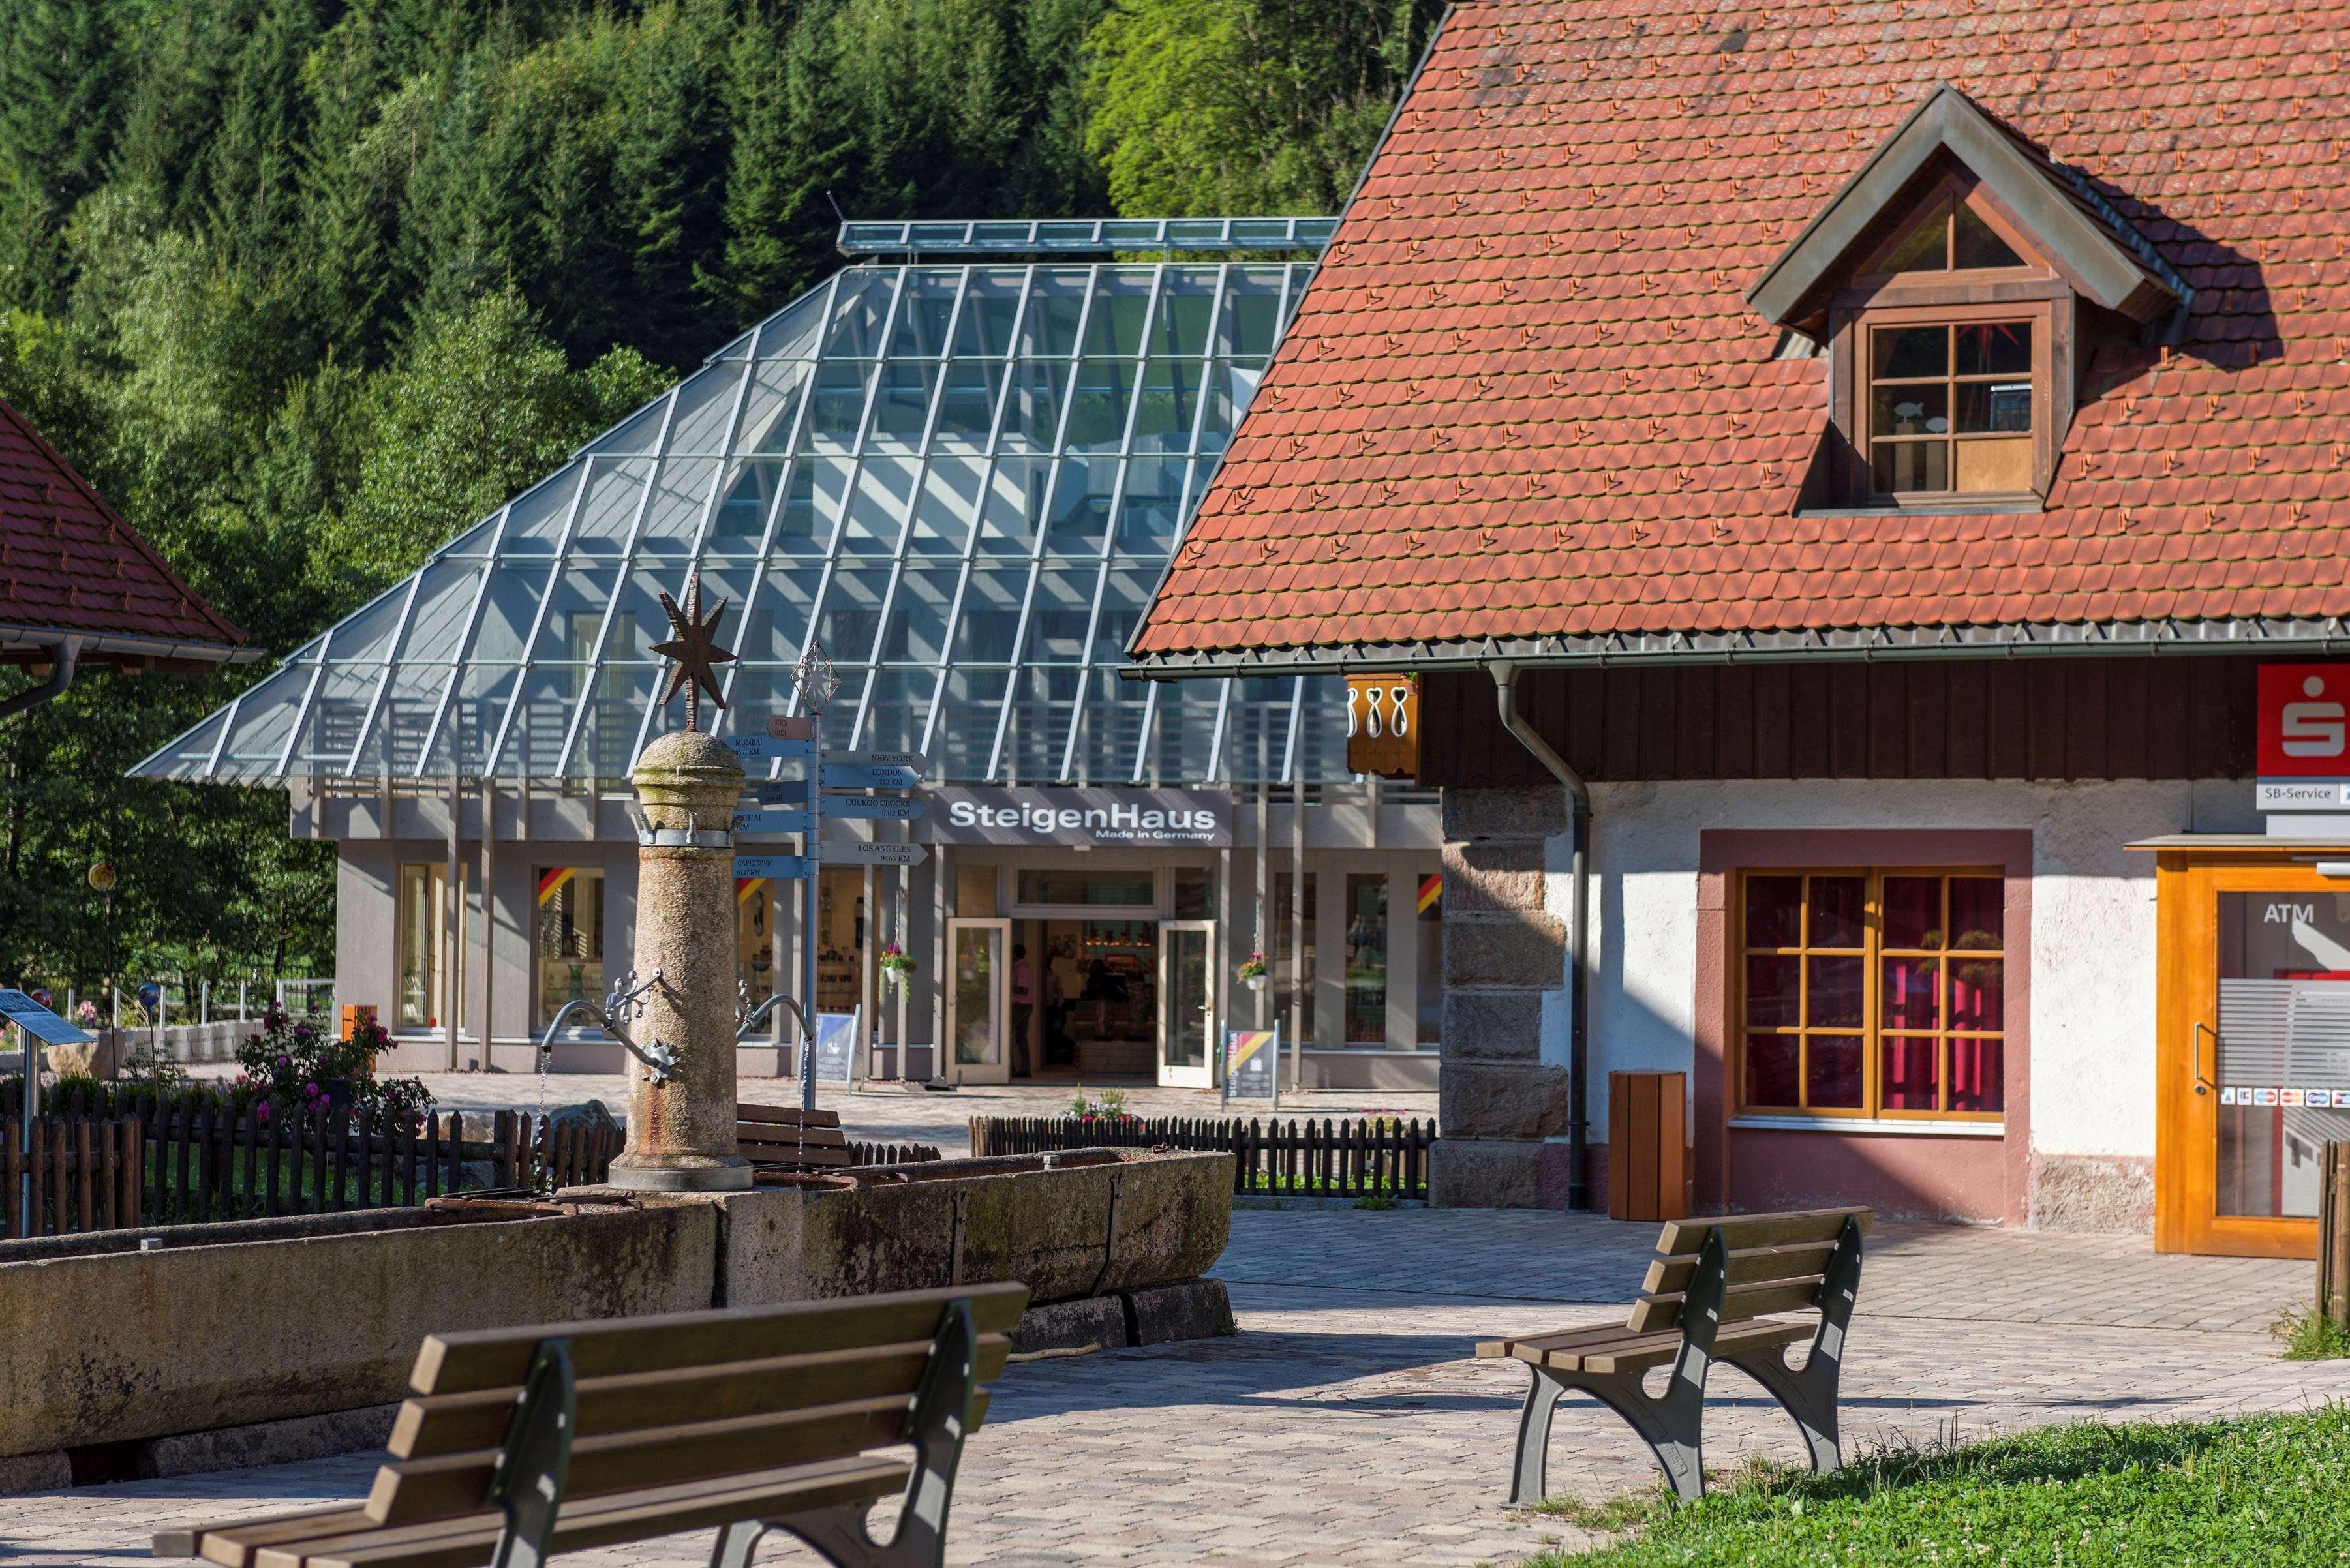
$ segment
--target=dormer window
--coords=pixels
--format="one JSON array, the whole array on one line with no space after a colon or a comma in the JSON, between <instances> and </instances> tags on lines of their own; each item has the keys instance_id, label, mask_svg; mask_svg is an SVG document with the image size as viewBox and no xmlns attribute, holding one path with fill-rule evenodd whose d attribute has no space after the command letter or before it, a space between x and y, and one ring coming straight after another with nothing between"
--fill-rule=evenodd
<instances>
[{"instance_id":1,"label":"dormer window","mask_svg":"<svg viewBox=\"0 0 2350 1568\"><path fill-rule=\"evenodd\" d=\"M2045 339L2039 318L2000 320L1871 320L1865 326L1867 392L1864 414L1873 493L1903 501L1923 496L2019 494L2035 490L2033 435L2046 379L2035 347ZM1901 318L1917 312L1885 313Z\"/></svg>"},{"instance_id":2,"label":"dormer window","mask_svg":"<svg viewBox=\"0 0 2350 1568\"><path fill-rule=\"evenodd\" d=\"M2002 128L1956 88L1943 85L1912 113L1777 258L1746 296L1764 318L1825 348L1829 422L1797 505L1804 508L1937 510L2037 507L2050 490L2076 396L2076 367L2097 341L2126 341L2191 298L2192 291L2094 186Z\"/></svg>"}]
</instances>

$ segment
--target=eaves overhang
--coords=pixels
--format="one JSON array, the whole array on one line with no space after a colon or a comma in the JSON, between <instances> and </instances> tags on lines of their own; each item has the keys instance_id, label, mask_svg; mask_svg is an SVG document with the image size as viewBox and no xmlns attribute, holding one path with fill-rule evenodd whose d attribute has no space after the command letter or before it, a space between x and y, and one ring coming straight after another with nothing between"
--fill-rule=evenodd
<instances>
[{"instance_id":1,"label":"eaves overhang","mask_svg":"<svg viewBox=\"0 0 2350 1568\"><path fill-rule=\"evenodd\" d=\"M44 662L68 639L78 642L78 659L85 664L109 659L163 670L194 670L252 663L265 657L266 650L239 644L148 637L67 627L0 622L0 663Z\"/></svg>"},{"instance_id":2,"label":"eaves overhang","mask_svg":"<svg viewBox=\"0 0 2350 1568\"><path fill-rule=\"evenodd\" d=\"M2303 657L2350 655L2350 625L2341 618L1987 624L1975 626L1848 628L1764 632L1685 632L1471 639L1443 642L1362 643L1150 655L1119 669L1125 679L1164 680L1231 677L1259 678L1406 670L1469 670L1506 660L1522 668L1584 668L1677 664L1898 660L2229 653Z\"/></svg>"},{"instance_id":3,"label":"eaves overhang","mask_svg":"<svg viewBox=\"0 0 2350 1568\"><path fill-rule=\"evenodd\" d=\"M1773 326L1785 326L1802 316L1869 230L1937 155L1947 151L1972 172L2064 269L2086 299L2138 321L2148 322L2192 301L2193 290L2124 216L2076 172L2029 151L1956 87L1945 82L1914 109L1778 255L1745 296L1747 303Z\"/></svg>"}]
</instances>

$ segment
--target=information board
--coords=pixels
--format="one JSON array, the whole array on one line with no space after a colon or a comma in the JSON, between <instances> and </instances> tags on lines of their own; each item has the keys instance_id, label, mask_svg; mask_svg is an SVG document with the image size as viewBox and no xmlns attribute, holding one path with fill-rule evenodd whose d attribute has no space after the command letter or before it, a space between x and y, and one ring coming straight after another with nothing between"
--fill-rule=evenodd
<instances>
[{"instance_id":1,"label":"information board","mask_svg":"<svg viewBox=\"0 0 2350 1568\"><path fill-rule=\"evenodd\" d=\"M846 1014L817 1013L814 1059L814 1075L818 1082L847 1084L853 1081L855 1048L858 1033L859 1011Z\"/></svg>"},{"instance_id":2,"label":"information board","mask_svg":"<svg viewBox=\"0 0 2350 1568\"><path fill-rule=\"evenodd\" d=\"M1224 1085L1226 1100L1260 1099L1277 1102L1276 1074L1279 1052L1279 1030L1227 1032Z\"/></svg>"},{"instance_id":3,"label":"information board","mask_svg":"<svg viewBox=\"0 0 2350 1568\"><path fill-rule=\"evenodd\" d=\"M0 1021L17 1025L30 1036L46 1044L86 1044L91 1037L22 991L14 989L0 989Z\"/></svg>"}]
</instances>

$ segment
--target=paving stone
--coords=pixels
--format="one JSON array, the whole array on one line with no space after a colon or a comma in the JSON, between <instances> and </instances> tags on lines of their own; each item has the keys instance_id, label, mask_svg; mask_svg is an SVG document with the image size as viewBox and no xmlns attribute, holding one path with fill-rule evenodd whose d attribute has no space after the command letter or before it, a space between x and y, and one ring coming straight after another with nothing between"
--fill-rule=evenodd
<instances>
[{"instance_id":1,"label":"paving stone","mask_svg":"<svg viewBox=\"0 0 2350 1568\"><path fill-rule=\"evenodd\" d=\"M1298 1568L1509 1565L1553 1543L1586 1544L1584 1533L1503 1507L1523 1370L1472 1358L1476 1338L1620 1321L1657 1229L1539 1210L1240 1211L1217 1276L1227 1283L1241 1334L1017 1365L1006 1369L985 1426L969 1444L956 1493L949 1563L976 1568L1192 1568L1217 1561ZM1887 1226L1872 1238L1846 1371L1846 1428L1850 1447L1982 1436L2077 1417L2199 1419L2350 1397L2350 1363L2279 1362L2267 1324L2307 1292L2306 1263L2156 1256L2143 1241L1951 1227ZM0 1499L0 1535L10 1568L146 1563L148 1533L164 1524L356 1498L367 1490L374 1461L357 1454L260 1469ZM1579 1397L1561 1405L1550 1454L1550 1490L1595 1501L1650 1483L1654 1467L1623 1423ZM1800 1463L1794 1427L1757 1386L1725 1368L1709 1400L1708 1462L1728 1468L1752 1452ZM567 1568L701 1568L710 1555L710 1533L567 1556ZM2126 1317L2190 1317L2199 1327L2123 1327ZM800 1549L777 1542L761 1563L814 1563Z\"/></svg>"}]
</instances>

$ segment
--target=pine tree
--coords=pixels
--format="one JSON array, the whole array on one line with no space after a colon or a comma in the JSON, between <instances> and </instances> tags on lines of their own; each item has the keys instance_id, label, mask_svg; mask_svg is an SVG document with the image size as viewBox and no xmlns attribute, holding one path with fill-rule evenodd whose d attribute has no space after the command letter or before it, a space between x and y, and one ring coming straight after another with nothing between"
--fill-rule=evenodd
<instances>
[{"instance_id":1,"label":"pine tree","mask_svg":"<svg viewBox=\"0 0 2350 1568\"><path fill-rule=\"evenodd\" d=\"M126 70L117 34L117 5L110 0L0 0L0 302L50 311L62 306L68 284L62 229L74 209L100 181L119 122Z\"/></svg>"}]
</instances>

